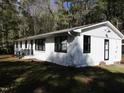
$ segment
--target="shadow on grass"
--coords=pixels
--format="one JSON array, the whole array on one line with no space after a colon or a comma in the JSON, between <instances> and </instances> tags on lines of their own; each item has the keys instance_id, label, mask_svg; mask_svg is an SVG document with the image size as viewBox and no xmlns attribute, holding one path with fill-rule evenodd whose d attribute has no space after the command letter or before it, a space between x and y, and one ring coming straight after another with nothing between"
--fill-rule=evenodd
<instances>
[{"instance_id":1,"label":"shadow on grass","mask_svg":"<svg viewBox=\"0 0 124 93\"><path fill-rule=\"evenodd\" d=\"M50 63L38 63L14 62L0 62L0 88L8 88L8 90L6 90L6 93L123 93L124 89L124 74L120 73L113 73L108 71L108 70L98 67L88 67L82 68L66 67ZM0 90L1 91L0 93L5 90L3 89Z\"/></svg>"}]
</instances>

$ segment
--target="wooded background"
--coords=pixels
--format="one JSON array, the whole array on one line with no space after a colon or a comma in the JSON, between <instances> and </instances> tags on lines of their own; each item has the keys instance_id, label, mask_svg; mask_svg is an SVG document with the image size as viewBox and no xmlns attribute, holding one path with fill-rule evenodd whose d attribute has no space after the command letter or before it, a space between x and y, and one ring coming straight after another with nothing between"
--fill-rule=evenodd
<instances>
[{"instance_id":1,"label":"wooded background","mask_svg":"<svg viewBox=\"0 0 124 93\"><path fill-rule=\"evenodd\" d=\"M11 53L12 53L13 49L14 40L18 39L19 38L30 36L39 34L58 30L78 26L96 23L108 20L111 21L123 34L124 24L124 0L0 0L0 54Z\"/></svg>"}]
</instances>

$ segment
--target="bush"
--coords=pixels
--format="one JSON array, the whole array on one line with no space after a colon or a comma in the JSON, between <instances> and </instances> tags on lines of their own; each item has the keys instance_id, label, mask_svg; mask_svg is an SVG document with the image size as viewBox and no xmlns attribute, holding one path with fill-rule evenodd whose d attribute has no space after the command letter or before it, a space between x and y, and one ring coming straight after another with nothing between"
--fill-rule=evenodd
<instances>
[{"instance_id":1,"label":"bush","mask_svg":"<svg viewBox=\"0 0 124 93\"><path fill-rule=\"evenodd\" d=\"M0 54L3 54L1 55L6 54L14 54L14 49L13 45L11 45L7 47L6 46L2 47L0 47Z\"/></svg>"},{"instance_id":2,"label":"bush","mask_svg":"<svg viewBox=\"0 0 124 93\"><path fill-rule=\"evenodd\" d=\"M20 58L21 58L27 55L30 55L30 49L21 49L20 51L16 51L16 56Z\"/></svg>"}]
</instances>

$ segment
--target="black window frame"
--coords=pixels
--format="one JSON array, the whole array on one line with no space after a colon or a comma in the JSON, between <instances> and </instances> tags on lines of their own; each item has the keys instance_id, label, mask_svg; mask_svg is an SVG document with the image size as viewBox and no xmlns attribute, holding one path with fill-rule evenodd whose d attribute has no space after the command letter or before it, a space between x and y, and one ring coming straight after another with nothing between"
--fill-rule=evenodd
<instances>
[{"instance_id":1,"label":"black window frame","mask_svg":"<svg viewBox=\"0 0 124 93\"><path fill-rule=\"evenodd\" d=\"M31 40L30 39L31 50L30 54L33 55L34 54L33 51L33 42L35 41Z\"/></svg>"},{"instance_id":2,"label":"black window frame","mask_svg":"<svg viewBox=\"0 0 124 93\"><path fill-rule=\"evenodd\" d=\"M22 41L20 41L20 48L22 48Z\"/></svg>"},{"instance_id":3,"label":"black window frame","mask_svg":"<svg viewBox=\"0 0 124 93\"><path fill-rule=\"evenodd\" d=\"M25 40L25 48L27 48L27 40Z\"/></svg>"},{"instance_id":4,"label":"black window frame","mask_svg":"<svg viewBox=\"0 0 124 93\"><path fill-rule=\"evenodd\" d=\"M109 60L109 39L104 39L104 56L104 60ZM108 43L108 49L105 48L106 46L105 47L106 43L107 41ZM108 51L108 58L105 57L106 56L105 52Z\"/></svg>"},{"instance_id":5,"label":"black window frame","mask_svg":"<svg viewBox=\"0 0 124 93\"><path fill-rule=\"evenodd\" d=\"M91 36L89 35L84 35L83 38L83 53L91 53Z\"/></svg>"},{"instance_id":6,"label":"black window frame","mask_svg":"<svg viewBox=\"0 0 124 93\"><path fill-rule=\"evenodd\" d=\"M54 47L55 52L60 52L67 53L67 45L67 41L66 42L65 46L66 48L65 50L62 49L63 45L62 41L66 40L68 39L67 38L67 36L57 36L54 38L55 44L55 49Z\"/></svg>"},{"instance_id":7,"label":"black window frame","mask_svg":"<svg viewBox=\"0 0 124 93\"><path fill-rule=\"evenodd\" d=\"M35 50L45 51L45 43L46 39L35 39Z\"/></svg>"}]
</instances>

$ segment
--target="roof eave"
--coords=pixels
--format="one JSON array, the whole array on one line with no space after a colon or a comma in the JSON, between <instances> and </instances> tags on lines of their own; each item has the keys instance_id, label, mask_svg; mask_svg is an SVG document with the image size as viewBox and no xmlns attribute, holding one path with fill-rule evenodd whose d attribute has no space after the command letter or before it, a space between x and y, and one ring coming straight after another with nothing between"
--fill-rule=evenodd
<instances>
[{"instance_id":1,"label":"roof eave","mask_svg":"<svg viewBox=\"0 0 124 93\"><path fill-rule=\"evenodd\" d=\"M105 22L107 23L107 25L115 31L121 39L124 39L124 35L111 23L109 21Z\"/></svg>"}]
</instances>

